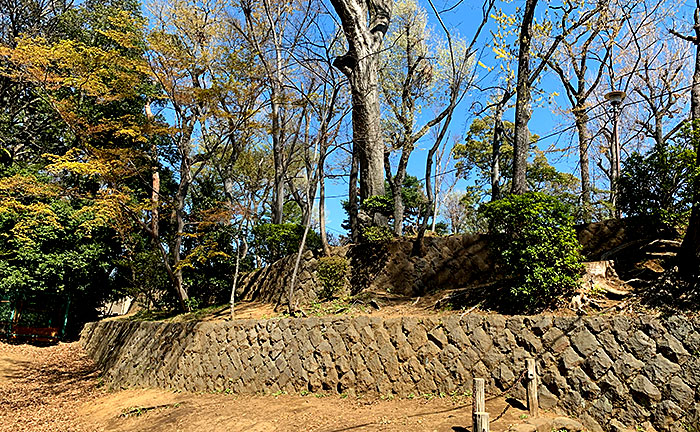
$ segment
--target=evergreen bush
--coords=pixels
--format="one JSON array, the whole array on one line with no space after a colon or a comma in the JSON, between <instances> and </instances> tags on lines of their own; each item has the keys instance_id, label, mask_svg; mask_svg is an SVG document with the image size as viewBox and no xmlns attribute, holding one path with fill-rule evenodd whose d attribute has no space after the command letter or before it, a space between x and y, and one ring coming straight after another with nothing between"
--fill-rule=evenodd
<instances>
[{"instance_id":1,"label":"evergreen bush","mask_svg":"<svg viewBox=\"0 0 700 432\"><path fill-rule=\"evenodd\" d=\"M504 274L514 300L513 304L522 309L537 309L550 305L557 297L570 292L579 285L580 274L582 269L580 247L574 227L573 209L555 198L541 193L528 193L521 195L514 195L483 205L482 210L489 223L492 241L492 249L501 273Z\"/></svg>"},{"instance_id":2,"label":"evergreen bush","mask_svg":"<svg viewBox=\"0 0 700 432\"><path fill-rule=\"evenodd\" d=\"M345 286L347 272L349 267L348 261L345 257L332 256L320 258L316 273L318 278L321 283L322 287L319 297L323 300L329 300Z\"/></svg>"}]
</instances>

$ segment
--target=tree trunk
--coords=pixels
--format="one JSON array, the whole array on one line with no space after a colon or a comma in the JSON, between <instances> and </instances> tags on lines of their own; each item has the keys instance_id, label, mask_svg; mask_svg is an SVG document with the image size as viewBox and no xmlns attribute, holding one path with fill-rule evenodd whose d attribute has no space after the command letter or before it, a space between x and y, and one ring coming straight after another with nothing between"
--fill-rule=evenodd
<instances>
[{"instance_id":1,"label":"tree trunk","mask_svg":"<svg viewBox=\"0 0 700 432\"><path fill-rule=\"evenodd\" d=\"M348 51L345 55L335 58L334 65L349 78L352 98L353 152L359 159L360 183L360 197L362 201L371 196L384 195L384 146L382 138L380 121L381 117L378 93L378 53L381 48L383 39L388 27L394 0L330 0L339 17L348 43Z\"/></svg>"},{"instance_id":2,"label":"tree trunk","mask_svg":"<svg viewBox=\"0 0 700 432\"><path fill-rule=\"evenodd\" d=\"M187 195L190 183L190 165L188 156L184 156L180 166L180 183L176 195L176 201L175 216L177 229L172 249L173 263L173 272L175 279L175 289L178 295L181 306L184 311L189 311L189 306L187 305L188 295L183 283L183 277L182 270L180 266L182 241L184 233L185 223L185 198Z\"/></svg>"},{"instance_id":3,"label":"tree trunk","mask_svg":"<svg viewBox=\"0 0 700 432\"><path fill-rule=\"evenodd\" d=\"M151 203L151 229L153 238L157 239L159 236L159 206L160 186L160 182L158 160L158 150L156 140L152 140L151 149L151 174L152 180ZM145 110L148 122L149 129L154 117L153 113L152 113L150 101L148 101L145 106Z\"/></svg>"},{"instance_id":4,"label":"tree trunk","mask_svg":"<svg viewBox=\"0 0 700 432\"><path fill-rule=\"evenodd\" d=\"M441 187L441 183L445 180L439 177L439 170L442 159L444 155L444 147L438 156L435 164L435 168L433 176L435 183L432 189L433 191L432 217L431 226L431 231L434 233L436 229L436 222L438 214L439 201L440 199L439 194ZM420 229L420 224L421 222L419 217L418 224L418 229Z\"/></svg>"},{"instance_id":5,"label":"tree trunk","mask_svg":"<svg viewBox=\"0 0 700 432\"><path fill-rule=\"evenodd\" d=\"M394 234L397 236L403 236L403 222L405 210L405 206L402 199L401 195L401 191L402 187L397 187L395 191L391 192L395 195L393 197L394 209L393 213L394 221Z\"/></svg>"},{"instance_id":6,"label":"tree trunk","mask_svg":"<svg viewBox=\"0 0 700 432\"><path fill-rule=\"evenodd\" d=\"M686 274L692 277L696 277L700 272L700 177L696 175L693 181L693 203L688 227L681 248L679 268ZM696 1L696 7L694 15L694 32L695 30L694 42L696 50L695 67L692 81L691 94L691 114L693 141L694 147L697 154L696 166L700 166L700 146L698 142L700 135L700 2Z\"/></svg>"},{"instance_id":7,"label":"tree trunk","mask_svg":"<svg viewBox=\"0 0 700 432\"><path fill-rule=\"evenodd\" d=\"M431 178L432 166L434 162L434 158L446 134L452 118L453 109L447 115L433 145L429 150L426 160L425 177L425 187L428 203L428 209L435 201L435 197L433 193L433 188ZM430 212L425 212L419 216L420 223L418 229L417 235L412 248L412 256L423 256L423 241L428 224L428 220L430 216Z\"/></svg>"},{"instance_id":8,"label":"tree trunk","mask_svg":"<svg viewBox=\"0 0 700 432\"><path fill-rule=\"evenodd\" d=\"M285 182L284 175L284 160L280 121L280 111L279 100L280 96L278 83L272 84L271 107L272 138L273 144L274 179L272 211L272 223L277 224L281 224L283 220L284 192L284 186Z\"/></svg>"},{"instance_id":9,"label":"tree trunk","mask_svg":"<svg viewBox=\"0 0 700 432\"><path fill-rule=\"evenodd\" d=\"M248 251L248 245L247 241L245 237L245 233L247 230L247 221L245 222L246 227L243 233L239 233L239 236L236 242L236 258L234 275L232 283L232 287L230 299L231 313L231 319L235 319L235 314L236 292L238 284L240 273L240 264L241 260L245 259L247 255ZM243 252L240 251L241 243L243 243Z\"/></svg>"},{"instance_id":10,"label":"tree trunk","mask_svg":"<svg viewBox=\"0 0 700 432\"><path fill-rule=\"evenodd\" d=\"M504 104L497 104L494 114L494 131L492 139L491 181L491 201L495 201L501 198L501 190L500 186L501 180L500 164L501 148L504 133L502 120L504 108Z\"/></svg>"},{"instance_id":11,"label":"tree trunk","mask_svg":"<svg viewBox=\"0 0 700 432\"><path fill-rule=\"evenodd\" d=\"M359 167L358 158L356 155L357 148L353 148L351 163L351 169L349 175L349 196L348 200L349 210L349 218L351 238L352 243L358 244L360 237L358 218L359 209L357 185L358 181L358 175Z\"/></svg>"},{"instance_id":12,"label":"tree trunk","mask_svg":"<svg viewBox=\"0 0 700 432\"><path fill-rule=\"evenodd\" d=\"M589 157L588 151L590 142L590 137L587 126L589 119L584 106L580 105L572 110L575 117L575 122L578 134L579 160L581 175L581 191L582 213L583 222L590 223L592 219L592 207L591 200L592 190L590 178Z\"/></svg>"},{"instance_id":13,"label":"tree trunk","mask_svg":"<svg viewBox=\"0 0 700 432\"><path fill-rule=\"evenodd\" d=\"M378 82L378 77L376 61L371 53L362 54L364 59L359 61L356 69L352 76L351 82L353 106L352 112L353 134L353 144L359 148L360 188L360 200L373 196L385 194L384 179L384 146L381 134L380 118L381 119L377 88Z\"/></svg>"},{"instance_id":14,"label":"tree trunk","mask_svg":"<svg viewBox=\"0 0 700 432\"><path fill-rule=\"evenodd\" d=\"M406 176L407 166L410 155L413 151L414 145L409 137L402 147L402 153L397 168L396 174L392 179L388 158L388 154L384 154L387 159L385 161L387 174L392 192L394 209L393 211L394 223L394 234L400 237L403 233L403 222L405 211L405 206L401 194Z\"/></svg>"},{"instance_id":15,"label":"tree trunk","mask_svg":"<svg viewBox=\"0 0 700 432\"><path fill-rule=\"evenodd\" d=\"M325 217L325 172L323 164L325 163L323 156L319 162L319 228L321 240L324 256L330 256L330 248L327 236Z\"/></svg>"},{"instance_id":16,"label":"tree trunk","mask_svg":"<svg viewBox=\"0 0 700 432\"><path fill-rule=\"evenodd\" d=\"M515 131L512 193L517 194L523 194L528 190L526 173L530 142L530 134L528 128L528 124L531 116L530 51L532 35L532 27L537 0L526 0L525 8L520 32L518 60L518 69L516 93L515 122Z\"/></svg>"},{"instance_id":17,"label":"tree trunk","mask_svg":"<svg viewBox=\"0 0 700 432\"><path fill-rule=\"evenodd\" d=\"M272 150L275 172L275 179L272 191L272 223L281 224L282 222L284 203L284 158L282 154L283 149L279 138L279 123L278 104L272 102Z\"/></svg>"}]
</instances>

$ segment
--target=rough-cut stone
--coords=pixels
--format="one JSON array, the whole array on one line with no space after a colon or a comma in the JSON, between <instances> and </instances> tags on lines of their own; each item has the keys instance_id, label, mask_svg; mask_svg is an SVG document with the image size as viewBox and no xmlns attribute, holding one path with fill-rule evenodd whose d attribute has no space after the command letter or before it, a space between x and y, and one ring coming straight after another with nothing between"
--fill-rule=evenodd
<instances>
[{"instance_id":1,"label":"rough-cut stone","mask_svg":"<svg viewBox=\"0 0 700 432\"><path fill-rule=\"evenodd\" d=\"M644 367L645 374L650 380L658 385L662 385L669 381L671 376L676 374L680 371L680 367L659 354Z\"/></svg>"},{"instance_id":2,"label":"rough-cut stone","mask_svg":"<svg viewBox=\"0 0 700 432\"><path fill-rule=\"evenodd\" d=\"M547 387L541 385L539 392L539 404L540 408L547 410L551 410L557 406L559 400L556 396L551 393Z\"/></svg>"},{"instance_id":3,"label":"rough-cut stone","mask_svg":"<svg viewBox=\"0 0 700 432\"><path fill-rule=\"evenodd\" d=\"M444 325L447 332L448 338L450 342L458 347L462 347L469 344L469 339L463 329L457 316L452 316L447 318Z\"/></svg>"},{"instance_id":4,"label":"rough-cut stone","mask_svg":"<svg viewBox=\"0 0 700 432\"><path fill-rule=\"evenodd\" d=\"M504 329L499 332L492 335L493 341L495 346L497 346L502 353L510 353L517 344L517 342L514 336L510 330L504 328Z\"/></svg>"},{"instance_id":5,"label":"rough-cut stone","mask_svg":"<svg viewBox=\"0 0 700 432\"><path fill-rule=\"evenodd\" d=\"M610 429L610 432L635 432L633 429L625 427L619 420L614 419L612 420L611 420L609 425Z\"/></svg>"},{"instance_id":6,"label":"rough-cut stone","mask_svg":"<svg viewBox=\"0 0 700 432\"><path fill-rule=\"evenodd\" d=\"M643 361L649 359L655 354L656 348L656 343L648 336L640 330L639 330L623 340L622 342L635 357Z\"/></svg>"},{"instance_id":7,"label":"rough-cut stone","mask_svg":"<svg viewBox=\"0 0 700 432\"><path fill-rule=\"evenodd\" d=\"M585 366L587 371L593 379L597 380L607 373L608 370L613 366L613 362L602 348L599 348L585 360Z\"/></svg>"},{"instance_id":8,"label":"rough-cut stone","mask_svg":"<svg viewBox=\"0 0 700 432\"><path fill-rule=\"evenodd\" d=\"M587 429L587 432L604 432L604 430L601 426L599 422L589 414L585 412L581 414L579 418ZM606 423L607 425L607 420Z\"/></svg>"},{"instance_id":9,"label":"rough-cut stone","mask_svg":"<svg viewBox=\"0 0 700 432\"><path fill-rule=\"evenodd\" d=\"M536 336L531 332L527 330L523 330L515 336L516 341L528 351L532 353L537 353L542 351L542 342L540 338Z\"/></svg>"},{"instance_id":10,"label":"rough-cut stone","mask_svg":"<svg viewBox=\"0 0 700 432\"><path fill-rule=\"evenodd\" d=\"M596 335L597 339L601 345L605 350L609 357L613 359L619 358L622 354L623 350L618 343L613 333L609 330L606 330Z\"/></svg>"},{"instance_id":11,"label":"rough-cut stone","mask_svg":"<svg viewBox=\"0 0 700 432\"><path fill-rule=\"evenodd\" d=\"M613 372L614 371L610 371L597 382L600 387L602 392L606 395L612 400L620 402L624 400L629 392L628 387L621 382Z\"/></svg>"},{"instance_id":12,"label":"rough-cut stone","mask_svg":"<svg viewBox=\"0 0 700 432\"><path fill-rule=\"evenodd\" d=\"M534 334L538 336L542 336L552 327L553 321L552 317L548 316L538 316L533 318L531 322L531 328Z\"/></svg>"},{"instance_id":13,"label":"rough-cut stone","mask_svg":"<svg viewBox=\"0 0 700 432\"><path fill-rule=\"evenodd\" d=\"M579 356L573 348L569 347L561 354L560 359L560 364L562 369L569 371L579 367L584 362L583 358Z\"/></svg>"},{"instance_id":14,"label":"rough-cut stone","mask_svg":"<svg viewBox=\"0 0 700 432\"><path fill-rule=\"evenodd\" d=\"M576 350L580 354L585 357L590 355L594 353L600 346L596 339L594 335L586 329L582 329L582 330L572 335L571 340L572 345Z\"/></svg>"},{"instance_id":15,"label":"rough-cut stone","mask_svg":"<svg viewBox=\"0 0 700 432\"><path fill-rule=\"evenodd\" d=\"M676 420L680 419L684 412L682 408L678 406L674 401L665 400L657 405L655 417L665 419L665 426L670 426L674 424Z\"/></svg>"},{"instance_id":16,"label":"rough-cut stone","mask_svg":"<svg viewBox=\"0 0 700 432\"><path fill-rule=\"evenodd\" d=\"M491 338L481 327L474 329L471 339L473 342L475 348L482 354L486 353L494 345Z\"/></svg>"},{"instance_id":17,"label":"rough-cut stone","mask_svg":"<svg viewBox=\"0 0 700 432\"><path fill-rule=\"evenodd\" d=\"M560 353L570 346L570 343L568 338L560 329L556 328L552 328L545 333L542 337L542 341L544 348L548 349L555 353Z\"/></svg>"},{"instance_id":18,"label":"rough-cut stone","mask_svg":"<svg viewBox=\"0 0 700 432\"><path fill-rule=\"evenodd\" d=\"M658 402L661 400L662 396L658 388L652 384L650 380L642 375L640 375L635 378L630 387L631 391L642 404L649 407L654 402Z\"/></svg>"},{"instance_id":19,"label":"rough-cut stone","mask_svg":"<svg viewBox=\"0 0 700 432\"><path fill-rule=\"evenodd\" d=\"M563 417L556 417L552 422L552 430L558 431L565 430L569 432L580 432L584 431L584 426L579 422L575 420L569 418Z\"/></svg>"},{"instance_id":20,"label":"rough-cut stone","mask_svg":"<svg viewBox=\"0 0 700 432\"><path fill-rule=\"evenodd\" d=\"M621 379L626 380L630 378L639 371L643 366L644 368L644 363L638 360L632 355L628 353L625 353L615 362L614 367L615 372Z\"/></svg>"},{"instance_id":21,"label":"rough-cut stone","mask_svg":"<svg viewBox=\"0 0 700 432\"><path fill-rule=\"evenodd\" d=\"M428 339L436 344L439 348L443 348L447 345L448 341L447 337L443 329L438 327L434 329L427 333Z\"/></svg>"},{"instance_id":22,"label":"rough-cut stone","mask_svg":"<svg viewBox=\"0 0 700 432\"><path fill-rule=\"evenodd\" d=\"M688 409L694 399L695 391L684 382L681 378L677 377L672 377L668 384L668 388L670 397L684 409Z\"/></svg>"},{"instance_id":23,"label":"rough-cut stone","mask_svg":"<svg viewBox=\"0 0 700 432\"><path fill-rule=\"evenodd\" d=\"M572 388L578 388L583 397L590 400L597 399L600 393L600 389L596 383L581 369L575 369L569 373L568 378L569 383Z\"/></svg>"},{"instance_id":24,"label":"rough-cut stone","mask_svg":"<svg viewBox=\"0 0 700 432\"><path fill-rule=\"evenodd\" d=\"M689 356L689 354L680 341L671 334L667 333L661 335L657 341L657 347L658 351L673 362L682 364Z\"/></svg>"},{"instance_id":25,"label":"rough-cut stone","mask_svg":"<svg viewBox=\"0 0 700 432\"><path fill-rule=\"evenodd\" d=\"M414 350L418 350L425 344L428 342L427 333L424 327L416 325L410 332L407 337L408 341Z\"/></svg>"}]
</instances>

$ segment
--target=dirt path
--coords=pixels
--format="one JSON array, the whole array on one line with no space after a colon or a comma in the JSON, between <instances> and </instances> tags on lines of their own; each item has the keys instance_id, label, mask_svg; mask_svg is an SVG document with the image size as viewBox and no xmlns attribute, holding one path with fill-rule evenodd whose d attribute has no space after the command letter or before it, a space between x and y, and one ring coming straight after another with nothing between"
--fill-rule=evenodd
<instances>
[{"instance_id":1,"label":"dirt path","mask_svg":"<svg viewBox=\"0 0 700 432\"><path fill-rule=\"evenodd\" d=\"M160 432L193 431L211 432L220 431L319 431L330 432L353 431L469 431L471 411L470 397L417 397L413 399L390 400L318 395L239 396L223 394L176 393L158 390L126 390L111 392L99 387L98 375L77 344L63 344L42 348L25 345L9 345L0 343L0 431L54 431L58 432L109 431L145 431ZM492 432L502 432L526 413L507 404L503 399L489 401L487 408L493 416L506 411L491 427Z\"/></svg>"}]
</instances>

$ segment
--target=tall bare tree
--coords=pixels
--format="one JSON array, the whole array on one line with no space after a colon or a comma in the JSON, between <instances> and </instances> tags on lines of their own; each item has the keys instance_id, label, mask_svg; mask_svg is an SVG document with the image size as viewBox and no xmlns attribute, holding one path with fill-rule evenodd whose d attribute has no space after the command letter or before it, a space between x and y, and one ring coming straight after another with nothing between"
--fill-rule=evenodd
<instances>
[{"instance_id":1,"label":"tall bare tree","mask_svg":"<svg viewBox=\"0 0 700 432\"><path fill-rule=\"evenodd\" d=\"M394 4L395 18L386 39L380 74L382 90L388 113L385 130L388 140L385 156L386 177L392 192L394 208L394 235L402 235L404 216L404 207L402 192L410 156L418 143L430 130L444 121L454 110L464 86L464 77L473 63L473 59L465 55L466 45L462 40L451 41L452 59L446 43L435 36L427 26L428 20L427 13L413 0L403 0ZM393 174L390 157L393 151L399 151L399 158ZM448 100L441 101L442 94L449 94Z\"/></svg>"},{"instance_id":2,"label":"tall bare tree","mask_svg":"<svg viewBox=\"0 0 700 432\"><path fill-rule=\"evenodd\" d=\"M378 57L384 37L389 27L394 0L330 0L340 19L349 50L343 55L336 58L333 64L348 77L352 96L353 154L359 165L360 199L385 194L384 177L384 147L380 119ZM380 225L384 222L379 214L371 215L373 224Z\"/></svg>"},{"instance_id":3,"label":"tall bare tree","mask_svg":"<svg viewBox=\"0 0 700 432\"><path fill-rule=\"evenodd\" d=\"M599 0L591 7L574 1L566 0L560 5L550 7L550 11L558 13L559 17L543 27L550 31L557 27L559 31L554 37L550 34L545 44L538 48L540 63L531 69L531 60L533 45L533 31L534 15L538 0L527 0L520 25L518 57L518 67L516 89L514 144L513 177L511 192L517 194L525 193L528 189L526 174L530 144L530 136L528 126L532 113L531 102L531 91L533 83L537 79L547 63L552 57L563 40L578 28L589 25L591 19L607 6L606 0Z\"/></svg>"},{"instance_id":4,"label":"tall bare tree","mask_svg":"<svg viewBox=\"0 0 700 432\"><path fill-rule=\"evenodd\" d=\"M538 0L526 0L523 16L520 27L519 39L518 66L516 91L514 146L513 177L511 192L515 194L521 194L527 192L526 172L530 143L528 124L532 114L531 105L530 66L533 21L535 10Z\"/></svg>"},{"instance_id":5,"label":"tall bare tree","mask_svg":"<svg viewBox=\"0 0 700 432\"><path fill-rule=\"evenodd\" d=\"M589 155L591 140L591 135L589 123L591 106L590 97L597 89L603 78L610 54L613 40L600 34L606 29L614 29L607 13L608 8L602 8L601 12L589 26L582 27L580 31L571 33L571 37L563 39L559 51L553 58L548 60L548 65L559 78L564 88L576 126L578 141L578 149L581 191L582 220L589 222L592 218L592 184L590 176L590 159Z\"/></svg>"}]
</instances>

